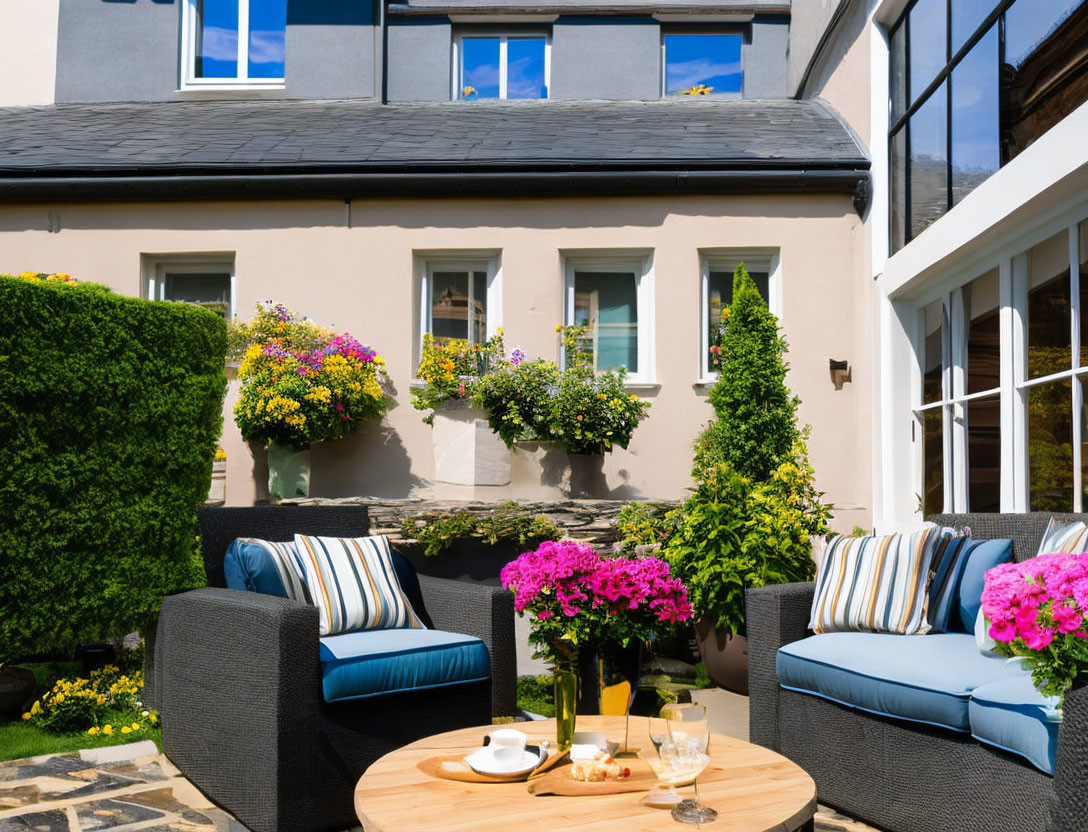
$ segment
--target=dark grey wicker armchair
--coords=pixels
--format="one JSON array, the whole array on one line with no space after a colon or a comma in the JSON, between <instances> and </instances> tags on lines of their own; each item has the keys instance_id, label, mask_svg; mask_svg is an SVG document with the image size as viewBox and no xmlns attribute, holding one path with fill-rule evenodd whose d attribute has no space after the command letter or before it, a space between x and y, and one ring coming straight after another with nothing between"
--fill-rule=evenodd
<instances>
[{"instance_id":1,"label":"dark grey wicker armchair","mask_svg":"<svg viewBox=\"0 0 1088 832\"><path fill-rule=\"evenodd\" d=\"M804 767L816 781L820 801L890 832L1088 832L1088 687L1073 690L1066 698L1056 757L1056 777L1049 777L1015 756L981 744L967 735L871 714L778 686L775 658L780 647L805 637L815 585L811 582L764 587L747 592L751 741L778 751ZM1033 557L1051 514L1016 515L941 515L930 519L953 527L971 526L974 538L1011 538L1017 561ZM1084 515L1057 515L1061 519L1085 519Z\"/></svg>"},{"instance_id":2,"label":"dark grey wicker armchair","mask_svg":"<svg viewBox=\"0 0 1088 832\"><path fill-rule=\"evenodd\" d=\"M491 681L329 704L322 700L317 608L277 597L224 589L222 559L229 542L241 535L286 540L296 533L360 537L368 532L366 507L270 507L201 509L202 546L210 587L167 597L162 606L150 670L154 700L162 715L163 743L167 755L196 786L254 832L312 832L344 829L358 824L352 807L355 782L373 761L401 745L430 734L489 722L492 716L514 714L515 672L512 594L500 589L418 575L400 558L397 572L411 603L429 627L477 636L488 646L492 665Z\"/></svg>"}]
</instances>

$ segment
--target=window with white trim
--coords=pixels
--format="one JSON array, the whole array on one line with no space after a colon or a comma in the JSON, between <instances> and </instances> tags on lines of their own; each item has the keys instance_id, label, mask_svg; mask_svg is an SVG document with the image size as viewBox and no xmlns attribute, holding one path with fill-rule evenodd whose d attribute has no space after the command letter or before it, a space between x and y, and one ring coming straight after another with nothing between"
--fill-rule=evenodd
<instances>
[{"instance_id":1,"label":"window with white trim","mask_svg":"<svg viewBox=\"0 0 1088 832\"><path fill-rule=\"evenodd\" d=\"M717 378L716 357L710 349L718 344L724 325L723 312L732 303L733 280L736 267L742 263L756 284L757 288L773 314L780 314L777 291L772 291L772 286L777 289L778 258L776 254L765 252L704 252L701 256L700 372L700 380L711 381Z\"/></svg>"},{"instance_id":2,"label":"window with white trim","mask_svg":"<svg viewBox=\"0 0 1088 832\"><path fill-rule=\"evenodd\" d=\"M653 318L652 299L652 274L649 255L605 255L572 256L566 263L565 324L589 327L586 339L586 351L592 354L595 368L600 371L626 368L631 382L652 383L654 378L652 347Z\"/></svg>"},{"instance_id":3,"label":"window with white trim","mask_svg":"<svg viewBox=\"0 0 1088 832\"><path fill-rule=\"evenodd\" d=\"M157 257L150 260L145 268L146 297L150 299L190 303L215 311L229 321L234 313L234 261L221 255L198 256L187 255L182 257Z\"/></svg>"},{"instance_id":4,"label":"window with white trim","mask_svg":"<svg viewBox=\"0 0 1088 832\"><path fill-rule=\"evenodd\" d=\"M283 86L285 73L286 0L184 0L182 35L182 88L203 88L251 86L256 87Z\"/></svg>"},{"instance_id":5,"label":"window with white trim","mask_svg":"<svg viewBox=\"0 0 1088 832\"><path fill-rule=\"evenodd\" d=\"M490 33L483 31L458 33L454 42L454 88L452 96L455 100L500 99L547 99L550 82L550 39L545 32L505 33Z\"/></svg>"},{"instance_id":6,"label":"window with white trim","mask_svg":"<svg viewBox=\"0 0 1088 832\"><path fill-rule=\"evenodd\" d=\"M991 269L925 305L919 312L917 344L920 383L916 388L914 436L919 443L921 507L926 515L944 511L1021 511L1082 512L1088 504L1088 458L1085 395L1088 390L1088 292L1088 220L1065 228L1015 256L998 261Z\"/></svg>"},{"instance_id":7,"label":"window with white trim","mask_svg":"<svg viewBox=\"0 0 1088 832\"><path fill-rule=\"evenodd\" d=\"M495 333L500 324L501 302L496 258L476 255L448 255L428 258L424 260L420 333L430 333L437 339L458 339L481 344Z\"/></svg>"}]
</instances>

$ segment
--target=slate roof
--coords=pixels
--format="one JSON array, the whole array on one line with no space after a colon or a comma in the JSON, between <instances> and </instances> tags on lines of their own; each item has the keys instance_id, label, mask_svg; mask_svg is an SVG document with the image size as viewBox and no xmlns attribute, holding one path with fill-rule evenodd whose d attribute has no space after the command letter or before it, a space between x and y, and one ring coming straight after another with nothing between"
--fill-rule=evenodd
<instances>
[{"instance_id":1,"label":"slate roof","mask_svg":"<svg viewBox=\"0 0 1088 832\"><path fill-rule=\"evenodd\" d=\"M868 169L868 161L849 131L829 108L817 101L771 100L683 100L652 102L460 102L384 105L363 101L214 101L0 108L0 175L5 179L66 175L193 173L315 171L450 171L614 169L647 170L714 170L783 167Z\"/></svg>"}]
</instances>

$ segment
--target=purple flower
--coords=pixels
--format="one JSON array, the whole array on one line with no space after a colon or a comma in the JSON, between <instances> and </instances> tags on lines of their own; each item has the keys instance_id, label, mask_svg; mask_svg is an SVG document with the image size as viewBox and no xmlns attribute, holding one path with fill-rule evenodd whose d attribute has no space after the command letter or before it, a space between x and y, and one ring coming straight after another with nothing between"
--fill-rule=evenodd
<instances>
[{"instance_id":1,"label":"purple flower","mask_svg":"<svg viewBox=\"0 0 1088 832\"><path fill-rule=\"evenodd\" d=\"M525 360L526 354L519 348L515 348L511 354L511 363L516 367Z\"/></svg>"}]
</instances>

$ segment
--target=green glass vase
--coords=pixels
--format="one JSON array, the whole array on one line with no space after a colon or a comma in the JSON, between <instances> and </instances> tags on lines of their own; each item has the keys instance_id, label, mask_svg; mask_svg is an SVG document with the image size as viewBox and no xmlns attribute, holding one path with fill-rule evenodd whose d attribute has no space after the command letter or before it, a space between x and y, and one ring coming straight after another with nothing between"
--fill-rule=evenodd
<instances>
[{"instance_id":1,"label":"green glass vase","mask_svg":"<svg viewBox=\"0 0 1088 832\"><path fill-rule=\"evenodd\" d=\"M579 690L579 680L577 668L563 669L556 667L554 671L554 692L557 732L557 747L561 751L571 748L575 731L576 713Z\"/></svg>"}]
</instances>

